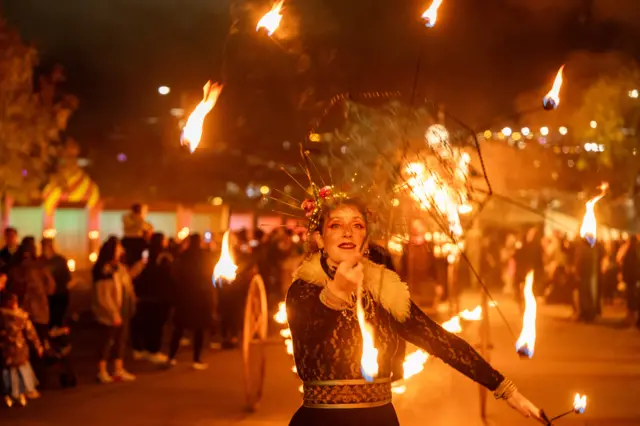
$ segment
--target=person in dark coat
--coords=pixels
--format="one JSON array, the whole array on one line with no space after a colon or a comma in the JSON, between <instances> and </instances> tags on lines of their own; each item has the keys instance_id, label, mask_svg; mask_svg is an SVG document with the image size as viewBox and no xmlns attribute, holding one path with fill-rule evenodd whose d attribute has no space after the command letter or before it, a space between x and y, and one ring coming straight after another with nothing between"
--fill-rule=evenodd
<instances>
[{"instance_id":1,"label":"person in dark coat","mask_svg":"<svg viewBox=\"0 0 640 426\"><path fill-rule=\"evenodd\" d=\"M214 266L214 261L211 254L202 248L202 240L200 234L191 234L189 238L188 248L178 256L173 265L173 275L176 283L173 298L175 304L174 325L169 354L169 365L175 365L175 359L184 330L189 329L194 331L193 344L194 348L193 365L194 369L206 369L207 365L202 363L201 356L205 329L209 329L213 322L213 287L212 278Z\"/></svg>"},{"instance_id":2,"label":"person in dark coat","mask_svg":"<svg viewBox=\"0 0 640 426\"><path fill-rule=\"evenodd\" d=\"M5 245L0 251L0 264L2 264L6 267L11 266L11 265L18 250L20 243L17 230L12 227L7 227L4 231L4 239Z\"/></svg>"},{"instance_id":3,"label":"person in dark coat","mask_svg":"<svg viewBox=\"0 0 640 426\"><path fill-rule=\"evenodd\" d=\"M55 292L49 297L50 315L50 327L62 327L69 303L69 290L68 286L72 278L67 262L67 259L55 251L54 245L52 239L45 238L41 242L42 253L41 262L47 269L53 278L55 285Z\"/></svg>"},{"instance_id":4,"label":"person in dark coat","mask_svg":"<svg viewBox=\"0 0 640 426\"><path fill-rule=\"evenodd\" d=\"M171 305L171 291L175 287L172 272L173 258L167 249L167 241L163 233L154 233L151 238L147 265L134 284L137 300L136 316L132 319L132 332L134 359L146 359L155 363L165 363L168 357L160 352L162 344L162 335L164 326L169 316Z\"/></svg>"}]
</instances>

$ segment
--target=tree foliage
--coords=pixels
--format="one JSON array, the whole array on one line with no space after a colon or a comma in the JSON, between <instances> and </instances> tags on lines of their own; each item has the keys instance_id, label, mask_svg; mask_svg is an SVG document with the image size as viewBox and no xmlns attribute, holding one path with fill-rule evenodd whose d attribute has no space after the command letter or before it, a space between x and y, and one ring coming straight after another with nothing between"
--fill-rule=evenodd
<instances>
[{"instance_id":1,"label":"tree foliage","mask_svg":"<svg viewBox=\"0 0 640 426\"><path fill-rule=\"evenodd\" d=\"M59 94L55 87L64 79L61 67L56 67L51 74L42 76L36 80L34 70L38 63L38 58L36 50L22 41L18 33L0 19L0 196L10 195L18 200L24 200L37 197L39 190L55 166L58 155L62 148L62 133L72 112L78 106L75 97Z\"/></svg>"}]
</instances>

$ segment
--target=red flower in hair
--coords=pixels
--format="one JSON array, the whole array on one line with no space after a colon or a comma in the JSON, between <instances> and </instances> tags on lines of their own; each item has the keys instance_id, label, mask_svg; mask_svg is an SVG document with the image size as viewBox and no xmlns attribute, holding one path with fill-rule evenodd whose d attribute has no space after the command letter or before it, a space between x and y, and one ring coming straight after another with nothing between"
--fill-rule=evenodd
<instances>
[{"instance_id":1,"label":"red flower in hair","mask_svg":"<svg viewBox=\"0 0 640 426\"><path fill-rule=\"evenodd\" d=\"M307 217L309 217L313 212L316 208L316 203L313 199L308 199L303 201L301 207L305 212Z\"/></svg>"},{"instance_id":2,"label":"red flower in hair","mask_svg":"<svg viewBox=\"0 0 640 426\"><path fill-rule=\"evenodd\" d=\"M319 190L319 196L324 199L332 195L332 188L329 186L325 186Z\"/></svg>"}]
</instances>

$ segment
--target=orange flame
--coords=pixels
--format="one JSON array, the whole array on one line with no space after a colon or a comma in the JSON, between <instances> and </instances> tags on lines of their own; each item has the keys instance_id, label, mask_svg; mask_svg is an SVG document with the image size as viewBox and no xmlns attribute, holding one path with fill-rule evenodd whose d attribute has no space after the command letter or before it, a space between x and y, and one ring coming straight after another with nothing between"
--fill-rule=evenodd
<instances>
[{"instance_id":1,"label":"orange flame","mask_svg":"<svg viewBox=\"0 0 640 426\"><path fill-rule=\"evenodd\" d=\"M582 395L578 393L576 393L574 399L573 408L575 412L579 414L583 414L584 413L586 409L587 401L586 395Z\"/></svg>"},{"instance_id":2,"label":"orange flame","mask_svg":"<svg viewBox=\"0 0 640 426\"><path fill-rule=\"evenodd\" d=\"M256 30L257 31L261 28L265 28L269 36L273 35L279 26L283 17L281 13L282 8L285 0L281 0L273 5L272 9L263 16L259 21L257 25Z\"/></svg>"},{"instance_id":3,"label":"orange flame","mask_svg":"<svg viewBox=\"0 0 640 426\"><path fill-rule=\"evenodd\" d=\"M472 310L470 310L466 309L459 314L461 318L467 321L478 321L482 319L482 308L479 304Z\"/></svg>"},{"instance_id":4,"label":"orange flame","mask_svg":"<svg viewBox=\"0 0 640 426\"><path fill-rule=\"evenodd\" d=\"M67 264L67 268L68 268L70 272L75 272L76 268L76 261L73 259L68 259Z\"/></svg>"},{"instance_id":5,"label":"orange flame","mask_svg":"<svg viewBox=\"0 0 640 426\"><path fill-rule=\"evenodd\" d=\"M597 226L597 221L595 215L594 208L596 203L605 196L608 189L608 183L603 183L599 188L601 192L599 195L593 198L586 203L586 210L583 219L580 231L580 236L585 239L592 247L596 244Z\"/></svg>"},{"instance_id":6,"label":"orange flame","mask_svg":"<svg viewBox=\"0 0 640 426\"><path fill-rule=\"evenodd\" d=\"M286 324L287 322L286 303L284 302L280 302L278 306L278 312L274 315L274 319L277 323L282 324Z\"/></svg>"},{"instance_id":7,"label":"orange flame","mask_svg":"<svg viewBox=\"0 0 640 426\"><path fill-rule=\"evenodd\" d=\"M557 74L551 89L543 99L543 103L546 109L553 109L557 108L560 102L559 92L560 92L563 82L563 70L566 65L562 65L559 70Z\"/></svg>"},{"instance_id":8,"label":"orange flame","mask_svg":"<svg viewBox=\"0 0 640 426\"><path fill-rule=\"evenodd\" d=\"M436 23L438 14L438 10L444 0L433 0L433 2L429 8L423 13L422 18L425 22L425 25L429 28L434 27Z\"/></svg>"},{"instance_id":9,"label":"orange flame","mask_svg":"<svg viewBox=\"0 0 640 426\"><path fill-rule=\"evenodd\" d=\"M537 303L533 291L534 272L530 271L526 277L524 289L525 307L523 318L523 324L521 333L516 343L516 347L519 354L530 358L533 356L536 338L536 327Z\"/></svg>"},{"instance_id":10,"label":"orange flame","mask_svg":"<svg viewBox=\"0 0 640 426\"><path fill-rule=\"evenodd\" d=\"M458 210L460 206L456 199L459 198L454 190L442 180L438 174L431 170L427 176L426 167L424 164L418 162L408 163L405 169L407 176L406 183L410 190L410 196L419 204L420 208L427 210L435 206L440 213L447 218L450 232L456 236L461 236L463 232Z\"/></svg>"},{"instance_id":11,"label":"orange flame","mask_svg":"<svg viewBox=\"0 0 640 426\"><path fill-rule=\"evenodd\" d=\"M441 325L444 329L452 333L457 334L462 332L462 329L460 321L460 316L456 315L449 320L445 322Z\"/></svg>"},{"instance_id":12,"label":"orange flame","mask_svg":"<svg viewBox=\"0 0 640 426\"><path fill-rule=\"evenodd\" d=\"M372 326L366 322L362 300L362 287L360 286L357 293L357 317L363 340L363 348L361 360L361 372L366 381L372 382L378 373L378 362L377 364L378 351L375 347L374 343Z\"/></svg>"},{"instance_id":13,"label":"orange flame","mask_svg":"<svg viewBox=\"0 0 640 426\"><path fill-rule=\"evenodd\" d=\"M220 279L223 279L227 281L231 281L235 280L236 276L237 267L231 254L229 240L229 231L227 230L224 234L222 244L221 254L218 263L215 265L213 278L215 282Z\"/></svg>"},{"instance_id":14,"label":"orange flame","mask_svg":"<svg viewBox=\"0 0 640 426\"><path fill-rule=\"evenodd\" d=\"M189 117L182 131L181 144L189 147L191 154L197 149L202 136L204 120L206 116L212 109L215 105L223 87L222 85L217 83L213 84L209 80L203 88L204 95L202 100L196 107Z\"/></svg>"}]
</instances>

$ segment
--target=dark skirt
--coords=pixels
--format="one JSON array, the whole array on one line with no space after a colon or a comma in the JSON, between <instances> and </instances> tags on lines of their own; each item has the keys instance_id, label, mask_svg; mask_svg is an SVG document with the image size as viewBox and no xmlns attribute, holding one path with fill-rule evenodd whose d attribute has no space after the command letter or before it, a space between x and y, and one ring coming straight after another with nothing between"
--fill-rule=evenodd
<instances>
[{"instance_id":1,"label":"dark skirt","mask_svg":"<svg viewBox=\"0 0 640 426\"><path fill-rule=\"evenodd\" d=\"M399 426L399 421L392 403L390 403L379 407L367 408L341 409L324 409L304 407L300 407L294 415L288 426L352 426L356 425L377 426Z\"/></svg>"}]
</instances>

